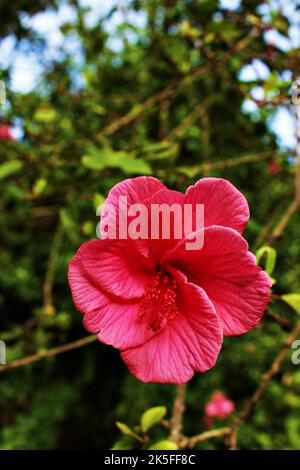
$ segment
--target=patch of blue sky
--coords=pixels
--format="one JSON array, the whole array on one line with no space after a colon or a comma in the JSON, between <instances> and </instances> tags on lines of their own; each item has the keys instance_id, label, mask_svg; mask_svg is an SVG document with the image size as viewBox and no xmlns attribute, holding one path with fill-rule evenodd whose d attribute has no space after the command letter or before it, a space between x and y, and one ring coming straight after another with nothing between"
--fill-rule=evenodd
<instances>
[{"instance_id":1,"label":"patch of blue sky","mask_svg":"<svg viewBox=\"0 0 300 470\"><path fill-rule=\"evenodd\" d=\"M6 68L10 62L10 59L13 53L16 43L16 39L12 36L8 36L6 37L0 41L0 68Z\"/></svg>"},{"instance_id":2,"label":"patch of blue sky","mask_svg":"<svg viewBox=\"0 0 300 470\"><path fill-rule=\"evenodd\" d=\"M60 29L63 24L72 23L77 19L75 9L71 5L62 3L58 11L51 9L31 17L25 14L22 15L22 24L36 32L45 40L47 49L47 60L59 60L64 52L75 57L79 67L82 60L80 39L71 34L67 36L63 35ZM129 9L130 2L123 0L108 0L104 2L97 0L80 0L80 5L90 9L86 16L88 23L94 26L115 7L116 9L109 19L105 21L104 27L110 36L106 45L117 53L123 49L123 41L125 37L130 42L135 42L137 37L132 30L124 30L123 39L117 31L119 26L125 21L138 28L142 28L146 25L147 19L145 12L136 12ZM0 44L0 67L4 68L11 67L11 78L10 89L14 92L28 93L35 88L42 75L43 69L40 58L32 52L24 54L21 47L14 51L15 41L14 37L7 37Z\"/></svg>"},{"instance_id":3,"label":"patch of blue sky","mask_svg":"<svg viewBox=\"0 0 300 470\"><path fill-rule=\"evenodd\" d=\"M236 10L240 7L241 3L241 0L220 0L220 7L223 9L232 10L232 11Z\"/></svg>"},{"instance_id":4,"label":"patch of blue sky","mask_svg":"<svg viewBox=\"0 0 300 470\"><path fill-rule=\"evenodd\" d=\"M13 123L13 126L11 130L13 137L17 140L22 139L24 135L24 132L22 119L18 118L16 118Z\"/></svg>"},{"instance_id":5,"label":"patch of blue sky","mask_svg":"<svg viewBox=\"0 0 300 470\"><path fill-rule=\"evenodd\" d=\"M34 54L27 54L26 56L20 53L16 53L14 59L13 68L13 72L11 76L10 87L11 91L16 92L24 93L25 94L30 92L38 82L43 72L43 67L36 58Z\"/></svg>"},{"instance_id":6,"label":"patch of blue sky","mask_svg":"<svg viewBox=\"0 0 300 470\"><path fill-rule=\"evenodd\" d=\"M14 92L27 93L33 90L37 85L43 73L44 67L38 55L31 50L26 50L26 42L20 43L16 49L16 40L12 35L0 42L0 68L11 68L11 73L10 90ZM71 46L73 51L75 50L72 39L66 40L60 30L60 26L65 23L74 21L75 10L70 6L66 5L62 5L57 12L50 10L30 17L26 14L22 14L21 21L24 26L30 28L35 31L46 41L47 51L47 60L58 59L60 54L59 49L63 43L66 51ZM78 49L78 42L76 46Z\"/></svg>"},{"instance_id":7,"label":"patch of blue sky","mask_svg":"<svg viewBox=\"0 0 300 470\"><path fill-rule=\"evenodd\" d=\"M39 34L46 42L47 60L59 60L66 53L76 57L76 61L79 67L82 62L83 57L81 51L81 46L79 38L75 35L71 34L64 36L59 28L64 24L74 22L76 18L76 13L72 6L62 4L58 11L50 10L37 14L32 17L23 14L21 21L24 26L30 28ZM45 64L42 64L41 58L34 54L33 51L24 53L21 46L14 50L15 40L13 37L7 37L0 45L0 66L4 68L9 67L12 69L10 87L11 91L16 92L27 93L33 90L37 85L42 76ZM78 86L82 85L80 78L73 78Z\"/></svg>"},{"instance_id":8,"label":"patch of blue sky","mask_svg":"<svg viewBox=\"0 0 300 470\"><path fill-rule=\"evenodd\" d=\"M291 111L285 107L279 106L273 115L269 118L268 123L269 127L276 136L278 144L283 150L294 150L296 146L296 121Z\"/></svg>"},{"instance_id":9,"label":"patch of blue sky","mask_svg":"<svg viewBox=\"0 0 300 470\"><path fill-rule=\"evenodd\" d=\"M288 38L275 30L266 31L264 35L266 42L273 43L281 50L286 51L292 48L296 48L300 47L300 11L296 8L300 6L300 0L270 0L269 4L265 3L257 7L258 13L262 15L263 20L266 22L270 22L272 17L272 11L280 11L289 21L291 25L288 34Z\"/></svg>"},{"instance_id":10,"label":"patch of blue sky","mask_svg":"<svg viewBox=\"0 0 300 470\"><path fill-rule=\"evenodd\" d=\"M238 75L238 77L240 81L249 82L260 80L265 80L269 77L270 73L270 71L267 65L262 61L258 59L254 59L251 63L244 66L243 66Z\"/></svg>"},{"instance_id":11,"label":"patch of blue sky","mask_svg":"<svg viewBox=\"0 0 300 470\"><path fill-rule=\"evenodd\" d=\"M117 6L118 3L122 3L115 0L108 0L104 1L94 0L80 0L80 6L90 9L85 15L85 24L90 27L94 27L98 24L99 20L108 14L113 7Z\"/></svg>"},{"instance_id":12,"label":"patch of blue sky","mask_svg":"<svg viewBox=\"0 0 300 470\"><path fill-rule=\"evenodd\" d=\"M22 22L24 26L32 28L36 32L43 36L47 36L49 46L57 47L61 44L63 40L63 36L59 28L66 23L73 23L76 18L76 13L74 7L67 5L62 4L58 10L52 10L50 9L44 12L33 15L35 16L22 15Z\"/></svg>"},{"instance_id":13,"label":"patch of blue sky","mask_svg":"<svg viewBox=\"0 0 300 470\"><path fill-rule=\"evenodd\" d=\"M80 5L89 9L89 10L85 15L85 21L88 26L93 27L97 26L99 20L107 16L114 8L114 10L108 21L105 22L104 26L107 32L111 33L115 33L119 25L126 21L134 26L143 28L146 25L147 19L145 12L141 11L135 11L131 9L131 2L128 0L107 0L104 2L97 0L80 0Z\"/></svg>"},{"instance_id":14,"label":"patch of blue sky","mask_svg":"<svg viewBox=\"0 0 300 470\"><path fill-rule=\"evenodd\" d=\"M279 106L276 110L267 120L267 124L271 132L276 136L276 140L279 148L284 151L289 150L294 151L296 146L296 122L292 113L291 110L283 106ZM242 110L243 112L248 113L252 116L254 120L259 119L259 109L255 102L249 99L243 101ZM257 92L255 98L260 99L261 94L256 87ZM290 163L294 163L294 159L293 156L290 160Z\"/></svg>"},{"instance_id":15,"label":"patch of blue sky","mask_svg":"<svg viewBox=\"0 0 300 470\"><path fill-rule=\"evenodd\" d=\"M35 55L32 51L25 51L21 49L17 50L15 49L16 45L16 41L13 36L9 36L0 41L0 69L5 69L11 67L12 69L11 79L9 85L9 89L14 92L27 93L31 91L38 78L41 76L42 68Z\"/></svg>"},{"instance_id":16,"label":"patch of blue sky","mask_svg":"<svg viewBox=\"0 0 300 470\"><path fill-rule=\"evenodd\" d=\"M271 21L272 12L280 10L282 14L288 17L293 21L297 21L297 16L300 14L296 7L300 6L300 0L270 0L267 2L261 3L257 8L258 13L263 16L264 21Z\"/></svg>"},{"instance_id":17,"label":"patch of blue sky","mask_svg":"<svg viewBox=\"0 0 300 470\"><path fill-rule=\"evenodd\" d=\"M136 43L138 39L138 35L134 33L133 29L125 28L120 34L119 27L125 23L139 29L145 27L147 23L147 15L142 11L136 12L129 8L129 3L125 1L122 2L114 0L109 0L111 9L114 5L116 9L109 19L109 21L105 21L103 25L105 30L110 36L108 39L106 44L108 48L117 53L123 49L124 45L124 38L130 43Z\"/></svg>"},{"instance_id":18,"label":"patch of blue sky","mask_svg":"<svg viewBox=\"0 0 300 470\"><path fill-rule=\"evenodd\" d=\"M47 47L47 55L51 58L58 59L60 54L60 48L67 45L68 39L62 33L60 29L63 24L75 22L76 14L74 7L66 4L62 4L57 11L50 9L44 12L35 15L31 17L27 15L23 15L22 20L23 25L30 28L41 36L46 41Z\"/></svg>"},{"instance_id":19,"label":"patch of blue sky","mask_svg":"<svg viewBox=\"0 0 300 470\"><path fill-rule=\"evenodd\" d=\"M293 75L291 70L283 70L281 73L281 77L283 81L290 82L292 81Z\"/></svg>"},{"instance_id":20,"label":"patch of blue sky","mask_svg":"<svg viewBox=\"0 0 300 470\"><path fill-rule=\"evenodd\" d=\"M262 87L258 86L253 88L252 89L250 93L252 97L256 100L263 100L264 98L264 91Z\"/></svg>"},{"instance_id":21,"label":"patch of blue sky","mask_svg":"<svg viewBox=\"0 0 300 470\"><path fill-rule=\"evenodd\" d=\"M107 45L114 51L118 53L122 50L124 36L128 41L135 42L136 36L131 29L123 32L123 39L118 30L119 26L125 21L138 28L142 28L146 25L147 19L145 12L135 12L129 8L130 0L80 0L80 5L90 9L85 16L86 23L93 27L114 8L116 9L109 19L105 21L104 26L110 36ZM75 9L70 4L62 3L58 11L50 10L30 17L23 15L22 22L36 31L45 39L47 46L47 54L50 59L57 59L61 53L61 49L71 54L75 54L79 64L81 60L80 43L77 37L70 34L67 39L61 32L60 28L63 24L75 22ZM28 93L36 86L43 73L43 67L38 58L33 52L25 52L21 49L15 50L15 40L12 36L0 41L0 68L12 67L12 76L10 85L11 91ZM300 12L296 10L296 4L300 4L299 0L270 0L270 6L264 3L258 7L259 13L263 15L266 22L271 19L270 10L281 8L283 13L288 16L292 24L289 31L289 39L274 30L269 31L265 33L265 39L267 43L272 43L284 51L288 51L292 47L300 47ZM291 148L295 145L295 129L291 122L292 117L281 106L270 120L270 128L278 135L279 145ZM244 66L239 73L239 79L246 82L266 79L270 72L268 68L262 61L255 59L252 63ZM240 5L240 0L220 0L220 7L235 11ZM243 111L253 113L258 110L256 104L250 100L244 100ZM291 80L291 72L286 70L284 79ZM253 92L261 94L257 88Z\"/></svg>"},{"instance_id":22,"label":"patch of blue sky","mask_svg":"<svg viewBox=\"0 0 300 470\"><path fill-rule=\"evenodd\" d=\"M300 48L300 12L295 8L300 5L300 0L270 0L268 3L262 4L257 8L258 13L263 16L263 20L268 23L271 19L272 11L276 11L280 10L289 20L291 24L289 31L288 37L284 36L274 29L264 32L264 40L269 44L273 44L279 49L286 52L293 48ZM295 149L296 143L295 130L295 120L288 108L280 105L268 120L268 125L270 129L276 136L279 147L283 149ZM244 66L239 73L238 77L240 81L250 82L258 80L265 80L268 76L270 72L263 62L253 60L252 63ZM246 99L242 106L243 112L252 113L254 118L259 109L253 100ZM250 94L256 99L263 99L263 90L256 86ZM282 79L288 82L292 80L292 73L288 70L284 70L281 75Z\"/></svg>"},{"instance_id":23,"label":"patch of blue sky","mask_svg":"<svg viewBox=\"0 0 300 470\"><path fill-rule=\"evenodd\" d=\"M295 149L296 142L295 131L296 133L295 124L295 120L289 109L284 106L279 106L274 112L267 122L269 128L276 136L278 146L283 150L291 150ZM256 103L250 99L245 99L242 106L242 111L253 116L254 119L259 116L257 115L259 109ZM261 100L265 98L263 88L259 86L254 86L249 94L256 100ZM244 70L244 77L245 81L252 81L256 75L253 68ZM290 71L286 70L281 74L282 78L288 81L291 80L292 76Z\"/></svg>"},{"instance_id":24,"label":"patch of blue sky","mask_svg":"<svg viewBox=\"0 0 300 470\"><path fill-rule=\"evenodd\" d=\"M241 108L244 113L249 114L247 113L251 114L256 113L258 109L258 107L255 102L250 99L245 99L242 104L242 106Z\"/></svg>"},{"instance_id":25,"label":"patch of blue sky","mask_svg":"<svg viewBox=\"0 0 300 470\"><path fill-rule=\"evenodd\" d=\"M276 30L272 29L273 30L266 31L264 34L264 38L267 44L271 44L276 46L276 47L284 52L286 52L293 48L293 43L292 39L285 36L281 34Z\"/></svg>"}]
</instances>

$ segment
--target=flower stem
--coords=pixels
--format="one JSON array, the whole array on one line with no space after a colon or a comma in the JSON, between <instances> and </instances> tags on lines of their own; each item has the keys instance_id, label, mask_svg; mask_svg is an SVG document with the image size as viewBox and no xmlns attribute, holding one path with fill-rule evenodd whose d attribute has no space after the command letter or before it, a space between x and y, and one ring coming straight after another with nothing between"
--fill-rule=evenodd
<instances>
[{"instance_id":1,"label":"flower stem","mask_svg":"<svg viewBox=\"0 0 300 470\"><path fill-rule=\"evenodd\" d=\"M183 417L185 409L185 400L186 390L187 384L181 384L176 386L176 394L174 402L173 407L171 422L171 426L170 439L176 443L178 443L181 434Z\"/></svg>"}]
</instances>

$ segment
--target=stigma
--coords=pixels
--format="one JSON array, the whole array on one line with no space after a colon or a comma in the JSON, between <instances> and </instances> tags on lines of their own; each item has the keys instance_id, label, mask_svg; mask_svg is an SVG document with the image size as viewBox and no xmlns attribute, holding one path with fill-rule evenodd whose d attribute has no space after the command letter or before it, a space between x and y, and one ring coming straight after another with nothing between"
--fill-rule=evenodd
<instances>
[{"instance_id":1,"label":"stigma","mask_svg":"<svg viewBox=\"0 0 300 470\"><path fill-rule=\"evenodd\" d=\"M160 271L154 277L141 301L139 311L139 318L147 320L147 328L151 329L153 332L157 332L164 328L167 323L175 318L179 313L176 302L177 294L177 284L175 280L170 277L171 276L164 271Z\"/></svg>"}]
</instances>

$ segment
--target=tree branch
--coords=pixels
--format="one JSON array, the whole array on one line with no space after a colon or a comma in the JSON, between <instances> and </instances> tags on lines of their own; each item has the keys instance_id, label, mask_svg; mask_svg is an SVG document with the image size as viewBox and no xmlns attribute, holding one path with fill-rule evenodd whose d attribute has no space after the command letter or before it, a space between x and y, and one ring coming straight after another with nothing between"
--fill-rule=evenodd
<instances>
[{"instance_id":1,"label":"tree branch","mask_svg":"<svg viewBox=\"0 0 300 470\"><path fill-rule=\"evenodd\" d=\"M237 418L235 419L231 429L230 438L231 448L236 450L237 432L239 427L248 417L251 413L255 405L258 401L265 390L271 379L276 375L280 368L289 350L293 343L300 333L300 321L298 321L294 327L291 334L285 343L269 369L263 376L261 382L253 394L245 405L240 412Z\"/></svg>"},{"instance_id":2,"label":"tree branch","mask_svg":"<svg viewBox=\"0 0 300 470\"><path fill-rule=\"evenodd\" d=\"M30 364L41 360L45 358L51 357L82 347L91 343L97 340L97 335L90 335L84 338L47 350L19 359L13 361L4 365L0 365L0 373L8 370L26 366Z\"/></svg>"}]
</instances>

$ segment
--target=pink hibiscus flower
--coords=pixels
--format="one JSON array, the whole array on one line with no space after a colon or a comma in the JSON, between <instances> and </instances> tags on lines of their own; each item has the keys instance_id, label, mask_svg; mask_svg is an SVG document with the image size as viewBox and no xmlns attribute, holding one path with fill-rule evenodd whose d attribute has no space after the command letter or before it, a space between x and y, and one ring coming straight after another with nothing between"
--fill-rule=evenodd
<instances>
[{"instance_id":1,"label":"pink hibiscus flower","mask_svg":"<svg viewBox=\"0 0 300 470\"><path fill-rule=\"evenodd\" d=\"M9 126L5 125L0 125L0 140L14 140L14 138L11 132L11 128Z\"/></svg>"},{"instance_id":2,"label":"pink hibiscus flower","mask_svg":"<svg viewBox=\"0 0 300 470\"><path fill-rule=\"evenodd\" d=\"M209 418L217 418L224 419L228 416L233 412L235 407L234 402L225 396L223 392L214 392L211 399L206 405L205 408L205 416Z\"/></svg>"},{"instance_id":3,"label":"pink hibiscus flower","mask_svg":"<svg viewBox=\"0 0 300 470\"><path fill-rule=\"evenodd\" d=\"M241 235L248 221L249 211L246 199L232 184L223 179L205 178L189 188L185 195L168 189L154 177L137 177L118 184L111 190L106 201L118 209L119 196L127 196L128 204L143 203L149 207L152 203L181 204L204 204L205 214L204 245L200 250L186 250L186 239L155 240L105 239L88 242L82 245L70 263L68 276L74 302L78 310L84 313L84 324L87 330L98 335L99 340L121 350L121 355L132 374L143 382L184 383L191 379L195 371L203 373L214 366L221 348L224 335L238 335L246 332L258 324L269 301L271 282L267 274L256 265L255 256L249 252L247 243Z\"/></svg>"}]
</instances>

